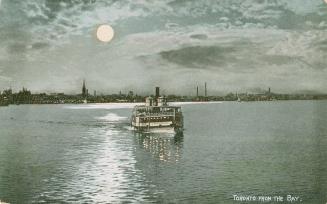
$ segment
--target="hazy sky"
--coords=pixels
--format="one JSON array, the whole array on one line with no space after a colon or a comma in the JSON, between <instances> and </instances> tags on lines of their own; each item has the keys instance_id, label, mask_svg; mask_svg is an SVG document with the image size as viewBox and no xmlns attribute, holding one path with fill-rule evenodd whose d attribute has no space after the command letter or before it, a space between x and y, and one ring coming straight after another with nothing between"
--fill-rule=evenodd
<instances>
[{"instance_id":1,"label":"hazy sky","mask_svg":"<svg viewBox=\"0 0 327 204\"><path fill-rule=\"evenodd\" d=\"M159 84L166 94L173 93L195 94L195 88L198 84L202 92L204 81L208 82L209 94L243 91L255 92L270 87L276 92L318 92L327 93L327 4L322 0L159 0L33 0L26 1L17 0L0 0L0 91L11 86L16 90L24 86L35 92L59 92L76 93L80 92L83 78L87 79L87 85L91 93L94 89L104 93L132 90L137 93L146 93ZM96 40L95 33L97 26L105 23L109 24L115 29L115 38L109 43L102 43Z\"/></svg>"}]
</instances>

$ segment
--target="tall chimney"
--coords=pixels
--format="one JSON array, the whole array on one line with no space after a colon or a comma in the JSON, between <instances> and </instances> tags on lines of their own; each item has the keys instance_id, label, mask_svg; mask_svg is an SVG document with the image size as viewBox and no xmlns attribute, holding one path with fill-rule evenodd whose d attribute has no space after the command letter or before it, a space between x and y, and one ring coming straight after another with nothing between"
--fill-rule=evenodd
<instances>
[{"instance_id":1,"label":"tall chimney","mask_svg":"<svg viewBox=\"0 0 327 204\"><path fill-rule=\"evenodd\" d=\"M196 91L196 96L198 97L199 96L198 85Z\"/></svg>"},{"instance_id":2,"label":"tall chimney","mask_svg":"<svg viewBox=\"0 0 327 204\"><path fill-rule=\"evenodd\" d=\"M207 83L205 81L205 97L207 97Z\"/></svg>"},{"instance_id":3,"label":"tall chimney","mask_svg":"<svg viewBox=\"0 0 327 204\"><path fill-rule=\"evenodd\" d=\"M161 88L157 87L155 89L155 98L158 98L160 95L160 89Z\"/></svg>"}]
</instances>

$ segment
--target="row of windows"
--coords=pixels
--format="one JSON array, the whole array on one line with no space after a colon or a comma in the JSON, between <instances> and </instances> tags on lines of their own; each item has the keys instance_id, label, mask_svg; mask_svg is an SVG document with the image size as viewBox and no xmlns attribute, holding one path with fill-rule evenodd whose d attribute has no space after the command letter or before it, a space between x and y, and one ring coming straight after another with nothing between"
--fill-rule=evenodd
<instances>
[{"instance_id":1,"label":"row of windows","mask_svg":"<svg viewBox=\"0 0 327 204\"><path fill-rule=\"evenodd\" d=\"M151 117L150 120L153 122L158 122L158 121L162 122L167 121L171 121L172 119L172 117ZM149 121L149 118L150 117L145 117L147 118L140 118L141 123L142 122Z\"/></svg>"}]
</instances>

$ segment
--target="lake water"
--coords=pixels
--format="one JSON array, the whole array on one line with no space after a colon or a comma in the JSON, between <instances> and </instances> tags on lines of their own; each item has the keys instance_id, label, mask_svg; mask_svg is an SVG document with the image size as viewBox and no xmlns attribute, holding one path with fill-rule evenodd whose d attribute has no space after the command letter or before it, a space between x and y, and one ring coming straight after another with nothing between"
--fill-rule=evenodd
<instances>
[{"instance_id":1,"label":"lake water","mask_svg":"<svg viewBox=\"0 0 327 204\"><path fill-rule=\"evenodd\" d=\"M185 130L182 136L175 136L171 134L158 134L144 135L135 133L129 129L129 118L132 106L128 104L73 105L25 105L0 107L0 200L12 203L264 203L262 202L241 202L234 200L234 196L282 196L287 204L287 195L300 196L296 203L323 204L327 202L327 101L279 101L277 102L257 102L241 103L233 102L198 104L183 104L182 109L184 114Z\"/></svg>"}]
</instances>

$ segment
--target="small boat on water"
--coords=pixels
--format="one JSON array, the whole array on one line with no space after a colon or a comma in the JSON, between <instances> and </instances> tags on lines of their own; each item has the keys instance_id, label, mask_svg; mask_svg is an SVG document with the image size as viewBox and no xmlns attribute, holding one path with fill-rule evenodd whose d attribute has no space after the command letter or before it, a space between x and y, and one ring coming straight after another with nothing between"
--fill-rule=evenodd
<instances>
[{"instance_id":1,"label":"small boat on water","mask_svg":"<svg viewBox=\"0 0 327 204\"><path fill-rule=\"evenodd\" d=\"M131 121L131 125L135 130L145 132L156 132L164 129L168 129L173 130L177 133L183 131L183 116L182 111L180 106L172 106L168 105L166 97L160 96L159 91L159 87L156 87L156 93L154 98L148 96L144 105L135 106L132 113Z\"/></svg>"}]
</instances>

